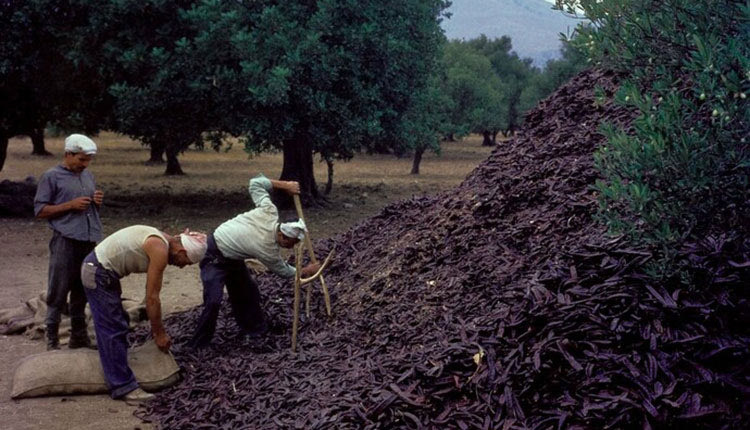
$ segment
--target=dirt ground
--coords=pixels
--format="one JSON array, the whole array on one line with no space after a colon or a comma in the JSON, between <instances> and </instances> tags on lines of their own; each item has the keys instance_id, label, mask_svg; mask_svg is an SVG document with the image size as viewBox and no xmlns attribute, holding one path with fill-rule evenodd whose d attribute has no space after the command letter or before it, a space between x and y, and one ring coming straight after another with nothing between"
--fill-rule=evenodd
<instances>
[{"instance_id":1,"label":"dirt ground","mask_svg":"<svg viewBox=\"0 0 750 430\"><path fill-rule=\"evenodd\" d=\"M121 136L105 133L95 139L99 146L99 153L90 167L106 197L101 213L105 235L131 224L148 224L175 234L185 227L210 232L223 221L249 208L250 202L246 189L248 179L259 171L271 178L278 178L282 165L281 153L249 157L237 145L229 151L188 151L179 158L186 175L181 177L164 177L163 166L145 166L148 151L135 142ZM471 170L489 154L491 148L482 147L480 138L470 137L460 142L443 144L442 155L425 154L420 175L410 175L411 160L384 155L360 156L349 162L340 162L335 165L334 185L327 206L304 211L313 239L332 236L346 230L358 221L374 214L389 202L417 195L437 193L457 186ZM102 395L52 397L15 401L10 399L13 371L23 357L46 350L43 341L29 339L26 335L0 336L0 429L149 429L154 427L132 415L136 408ZM27 219L0 218L0 309L18 306L46 289L48 254L47 244L52 234L45 222ZM32 156L30 139L11 139L5 165L0 178L20 181L30 175L36 177L62 160L63 138L47 138L47 149L54 154L50 157ZM161 299L165 317L174 312L189 309L201 303L201 289L197 264L181 269L170 266L165 274ZM145 275L131 275L123 280L123 296L140 300L144 295ZM316 164L316 180L321 188L326 180L326 165Z\"/></svg>"}]
</instances>

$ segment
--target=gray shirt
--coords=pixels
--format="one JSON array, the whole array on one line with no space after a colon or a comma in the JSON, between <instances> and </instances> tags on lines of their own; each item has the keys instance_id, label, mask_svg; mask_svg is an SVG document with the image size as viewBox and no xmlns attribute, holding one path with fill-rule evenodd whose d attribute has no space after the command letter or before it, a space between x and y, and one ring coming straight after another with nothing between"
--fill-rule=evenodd
<instances>
[{"instance_id":1,"label":"gray shirt","mask_svg":"<svg viewBox=\"0 0 750 430\"><path fill-rule=\"evenodd\" d=\"M37 216L45 205L58 205L79 197L93 197L96 188L93 175L87 170L77 174L59 165L45 172L40 179L34 201L34 211ZM102 228L97 206L92 202L86 211L70 211L58 217L49 220L49 226L67 238L81 241L98 242L102 236Z\"/></svg>"},{"instance_id":2,"label":"gray shirt","mask_svg":"<svg viewBox=\"0 0 750 430\"><path fill-rule=\"evenodd\" d=\"M271 201L269 192L272 188L271 182L264 175L259 175L249 181L249 193L256 207L252 210L238 215L234 218L223 223L214 231L214 236L218 249L227 258L241 260L249 258L255 258L261 261L271 271L282 277L294 277L296 272L294 267L286 263L280 253L280 248L276 240L276 233L279 222L277 209Z\"/></svg>"}]
</instances>

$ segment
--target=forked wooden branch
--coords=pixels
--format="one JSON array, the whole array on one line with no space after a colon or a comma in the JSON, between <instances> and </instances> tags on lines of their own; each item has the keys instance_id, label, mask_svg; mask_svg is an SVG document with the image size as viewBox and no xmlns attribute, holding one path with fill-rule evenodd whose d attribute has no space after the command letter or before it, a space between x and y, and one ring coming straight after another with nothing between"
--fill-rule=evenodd
<instances>
[{"instance_id":1,"label":"forked wooden branch","mask_svg":"<svg viewBox=\"0 0 750 430\"><path fill-rule=\"evenodd\" d=\"M324 295L324 299L326 308L326 312L329 317L332 315L330 298L324 277L320 276L321 285ZM304 237L305 245L310 255L310 258L313 263L317 263L318 261L313 248L309 232ZM295 194L293 198L296 210L299 218L306 222L303 214L302 207L299 195ZM310 288L308 288L307 291L306 301L309 317Z\"/></svg>"},{"instance_id":2,"label":"forked wooden branch","mask_svg":"<svg viewBox=\"0 0 750 430\"><path fill-rule=\"evenodd\" d=\"M301 278L301 276L302 244L295 245L295 266L296 270L294 282L294 302L292 334L292 351L296 352L297 337L299 322L299 311L301 290L301 286L310 282L312 282L322 276L322 272L329 266L335 254L335 250L331 250L331 251L326 258L317 272L308 278Z\"/></svg>"},{"instance_id":3,"label":"forked wooden branch","mask_svg":"<svg viewBox=\"0 0 750 430\"><path fill-rule=\"evenodd\" d=\"M335 254L335 250L331 250L330 252L322 264L317 272L311 276L306 278L300 278L300 285L304 285L310 282L312 282L319 278L323 279L322 278L322 272L325 270L332 260Z\"/></svg>"}]
</instances>

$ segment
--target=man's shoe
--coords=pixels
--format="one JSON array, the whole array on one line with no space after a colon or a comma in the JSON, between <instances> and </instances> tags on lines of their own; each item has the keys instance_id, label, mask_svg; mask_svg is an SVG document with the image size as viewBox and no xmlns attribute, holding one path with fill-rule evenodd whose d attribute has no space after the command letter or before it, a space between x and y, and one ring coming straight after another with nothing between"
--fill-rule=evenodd
<instances>
[{"instance_id":1,"label":"man's shoe","mask_svg":"<svg viewBox=\"0 0 750 430\"><path fill-rule=\"evenodd\" d=\"M60 346L58 341L56 340L48 340L47 345L47 351L60 350Z\"/></svg>"},{"instance_id":2,"label":"man's shoe","mask_svg":"<svg viewBox=\"0 0 750 430\"><path fill-rule=\"evenodd\" d=\"M57 324L47 324L46 330L47 344L47 351L58 350L60 349L58 333L59 325Z\"/></svg>"},{"instance_id":3,"label":"man's shoe","mask_svg":"<svg viewBox=\"0 0 750 430\"><path fill-rule=\"evenodd\" d=\"M71 336L68 345L69 349L86 348L96 350L98 349L96 345L92 343L88 336L82 337L77 337Z\"/></svg>"},{"instance_id":4,"label":"man's shoe","mask_svg":"<svg viewBox=\"0 0 750 430\"><path fill-rule=\"evenodd\" d=\"M251 329L246 332L247 338L253 340L261 338L268 333L269 327L265 320L262 323L258 324Z\"/></svg>"},{"instance_id":5,"label":"man's shoe","mask_svg":"<svg viewBox=\"0 0 750 430\"><path fill-rule=\"evenodd\" d=\"M152 394L146 392L140 388L136 388L136 389L124 395L122 398L128 405L137 405L143 402L153 399L155 396Z\"/></svg>"}]
</instances>

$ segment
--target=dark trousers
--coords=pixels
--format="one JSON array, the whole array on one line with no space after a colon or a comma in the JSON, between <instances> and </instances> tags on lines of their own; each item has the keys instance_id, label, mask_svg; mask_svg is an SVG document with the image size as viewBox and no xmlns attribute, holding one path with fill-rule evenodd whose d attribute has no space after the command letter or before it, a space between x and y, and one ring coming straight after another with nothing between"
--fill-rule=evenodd
<instances>
[{"instance_id":1,"label":"dark trousers","mask_svg":"<svg viewBox=\"0 0 750 430\"><path fill-rule=\"evenodd\" d=\"M250 275L244 261L225 258L218 249L213 235L209 235L207 245L207 251L200 264L200 271L203 288L204 307L193 337L189 343L190 347L204 347L209 344L214 334L223 297L223 288L226 286L232 313L239 327L246 332L250 333L261 328L264 324L262 310L260 306L260 296L257 284Z\"/></svg>"},{"instance_id":2,"label":"dark trousers","mask_svg":"<svg viewBox=\"0 0 750 430\"><path fill-rule=\"evenodd\" d=\"M47 305L47 313L45 322L48 326L52 325L57 326L60 322L62 313L68 300L68 294L70 294L69 312L72 320L77 327L85 318L86 297L81 282L80 270L83 259L95 248L95 243L70 239L65 237L57 231L53 229L53 235L49 244L50 256L48 276Z\"/></svg>"},{"instance_id":3,"label":"dark trousers","mask_svg":"<svg viewBox=\"0 0 750 430\"><path fill-rule=\"evenodd\" d=\"M109 387L112 398L119 398L137 388L138 384L132 371L127 362L129 319L127 314L122 307L121 298L122 291L119 277L115 272L107 270L98 263L95 253L91 252L86 258L80 270L86 296L92 313L97 340L98 351L105 378Z\"/></svg>"}]
</instances>

